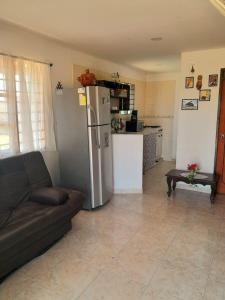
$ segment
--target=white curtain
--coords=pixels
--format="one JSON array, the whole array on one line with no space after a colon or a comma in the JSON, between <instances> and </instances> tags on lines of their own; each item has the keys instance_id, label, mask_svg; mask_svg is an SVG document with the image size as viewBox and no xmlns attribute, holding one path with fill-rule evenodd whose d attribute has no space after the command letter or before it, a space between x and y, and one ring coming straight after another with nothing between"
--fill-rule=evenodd
<instances>
[{"instance_id":1,"label":"white curtain","mask_svg":"<svg viewBox=\"0 0 225 300\"><path fill-rule=\"evenodd\" d=\"M53 120L53 113L51 87L50 72L50 68L48 65L1 55L0 56L0 156L12 155L21 152L26 152L34 150L56 150Z\"/></svg>"}]
</instances>

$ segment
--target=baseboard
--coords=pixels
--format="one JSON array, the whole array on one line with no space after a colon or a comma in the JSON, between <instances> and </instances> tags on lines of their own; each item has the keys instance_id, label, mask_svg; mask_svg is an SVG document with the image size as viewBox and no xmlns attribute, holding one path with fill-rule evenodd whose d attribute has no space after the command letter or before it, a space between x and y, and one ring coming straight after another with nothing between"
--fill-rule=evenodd
<instances>
[{"instance_id":1,"label":"baseboard","mask_svg":"<svg viewBox=\"0 0 225 300\"><path fill-rule=\"evenodd\" d=\"M114 194L141 194L143 193L143 189L142 188L140 189L114 189Z\"/></svg>"},{"instance_id":2,"label":"baseboard","mask_svg":"<svg viewBox=\"0 0 225 300\"><path fill-rule=\"evenodd\" d=\"M183 182L178 182L176 187L180 189L183 189L188 190L201 192L209 194L211 193L211 187L209 185L205 186L201 185L195 185L187 184Z\"/></svg>"},{"instance_id":3,"label":"baseboard","mask_svg":"<svg viewBox=\"0 0 225 300\"><path fill-rule=\"evenodd\" d=\"M172 157L168 156L164 156L162 157L163 161L174 161L174 159Z\"/></svg>"}]
</instances>

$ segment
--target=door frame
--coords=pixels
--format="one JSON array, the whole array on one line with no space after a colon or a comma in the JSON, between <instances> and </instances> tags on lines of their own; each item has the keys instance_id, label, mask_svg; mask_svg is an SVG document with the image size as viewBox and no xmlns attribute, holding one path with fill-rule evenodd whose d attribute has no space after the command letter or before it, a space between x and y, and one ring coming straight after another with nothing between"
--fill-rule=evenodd
<instances>
[{"instance_id":1,"label":"door frame","mask_svg":"<svg viewBox=\"0 0 225 300\"><path fill-rule=\"evenodd\" d=\"M221 108L222 92L222 83L224 79L225 81L225 68L221 68L220 74L219 89L218 105L217 116L217 120L216 137L215 151L214 166L214 173L216 173L217 156L218 140L219 136L218 134L219 128L220 116Z\"/></svg>"}]
</instances>

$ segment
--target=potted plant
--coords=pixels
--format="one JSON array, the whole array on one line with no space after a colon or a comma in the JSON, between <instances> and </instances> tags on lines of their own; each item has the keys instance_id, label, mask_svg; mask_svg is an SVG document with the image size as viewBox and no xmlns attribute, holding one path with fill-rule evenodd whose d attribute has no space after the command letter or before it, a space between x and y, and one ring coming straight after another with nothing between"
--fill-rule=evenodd
<instances>
[{"instance_id":1,"label":"potted plant","mask_svg":"<svg viewBox=\"0 0 225 300\"><path fill-rule=\"evenodd\" d=\"M188 164L187 169L189 171L187 177L187 179L190 181L188 182L192 184L195 177L197 173L197 171L201 170L200 169L198 164L196 163L191 163L193 164Z\"/></svg>"}]
</instances>

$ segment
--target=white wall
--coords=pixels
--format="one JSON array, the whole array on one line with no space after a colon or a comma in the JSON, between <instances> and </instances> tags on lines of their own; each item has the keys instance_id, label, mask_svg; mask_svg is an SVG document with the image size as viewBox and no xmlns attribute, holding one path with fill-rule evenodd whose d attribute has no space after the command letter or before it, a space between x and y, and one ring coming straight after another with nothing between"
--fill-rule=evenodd
<instances>
[{"instance_id":1,"label":"white wall","mask_svg":"<svg viewBox=\"0 0 225 300\"><path fill-rule=\"evenodd\" d=\"M195 87L192 89L185 89L184 85L186 76L191 76L190 70L192 65L194 65L195 71L194 75L196 84L197 75L203 75L203 84L202 89L208 89L208 78L209 74L220 74L220 69L225 67L225 48L220 49L213 49L201 51L188 52L182 53L181 60L181 72L182 80L180 84L180 100L178 112L178 125L177 148L177 163L176 167L179 169L186 169L188 163L195 162L199 164L202 172L214 172L214 164L216 141L217 119L219 89L219 85L211 88L211 100L208 102L199 102L199 109L196 111L185 111L180 109L182 98L199 98L199 92Z\"/></svg>"},{"instance_id":2,"label":"white wall","mask_svg":"<svg viewBox=\"0 0 225 300\"><path fill-rule=\"evenodd\" d=\"M4 22L0 20L0 51L10 54L17 55L48 62L52 62L54 65L52 68L52 78L53 88L60 79L65 87L73 87L73 64L89 66L110 73L118 71L121 75L141 80L145 80L146 76L146 73L141 71L124 66L77 51L62 43L45 37L35 33L20 28Z\"/></svg>"},{"instance_id":3,"label":"white wall","mask_svg":"<svg viewBox=\"0 0 225 300\"><path fill-rule=\"evenodd\" d=\"M53 100L54 103L54 94L57 81L61 81L64 87L73 87L73 64L83 65L110 73L117 72L124 76L140 80L145 80L146 76L146 73L138 70L123 66L79 52L62 43L42 36L33 32L25 30L4 22L0 21L0 52L24 57L47 62L53 63L53 66L51 70L52 76ZM55 153L48 153L45 158L55 182L59 183L59 178L58 155Z\"/></svg>"}]
</instances>

